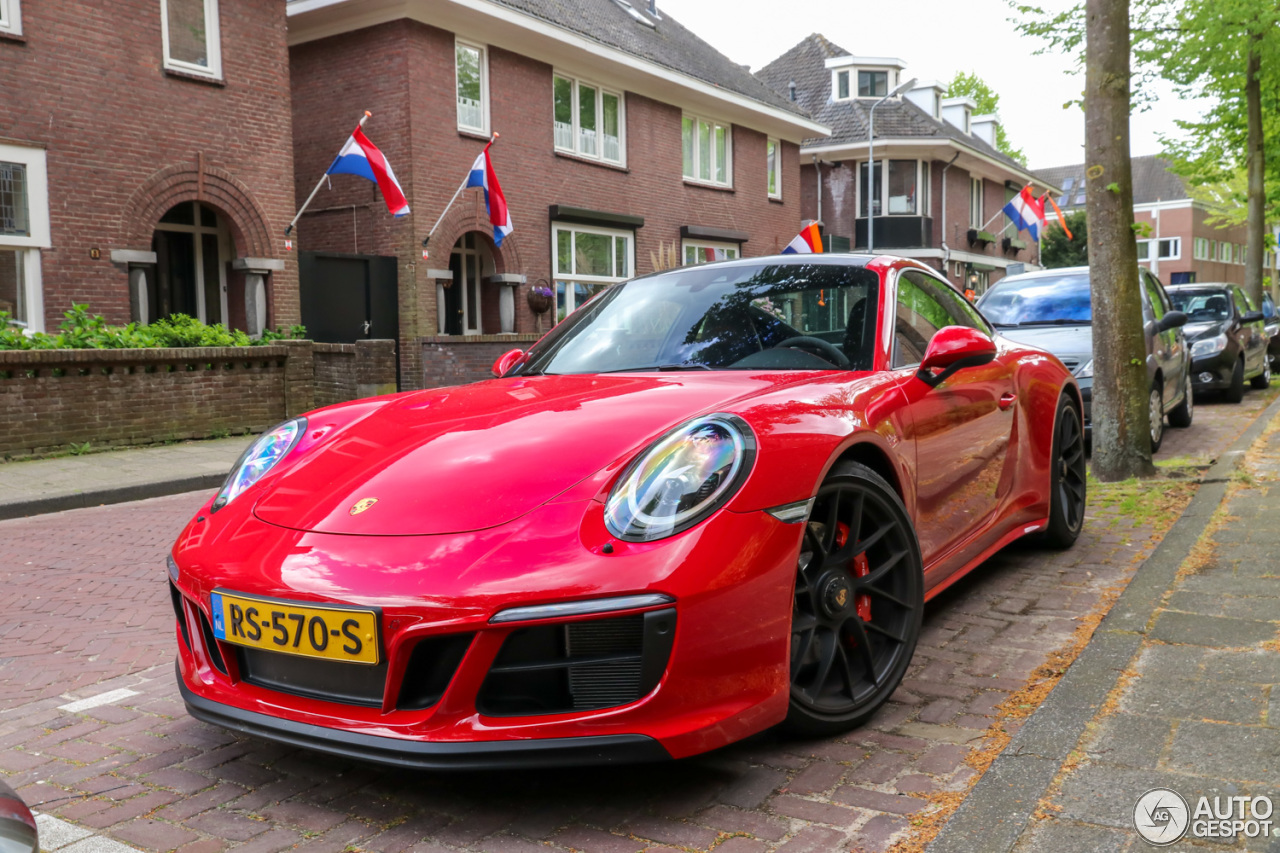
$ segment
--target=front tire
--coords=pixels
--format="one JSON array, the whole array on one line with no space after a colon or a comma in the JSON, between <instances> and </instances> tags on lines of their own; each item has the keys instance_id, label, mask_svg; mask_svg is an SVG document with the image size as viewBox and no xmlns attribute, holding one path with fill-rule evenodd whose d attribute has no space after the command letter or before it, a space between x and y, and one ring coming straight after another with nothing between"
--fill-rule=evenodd
<instances>
[{"instance_id":1,"label":"front tire","mask_svg":"<svg viewBox=\"0 0 1280 853\"><path fill-rule=\"evenodd\" d=\"M804 532L797 568L790 655L790 706L784 725L791 732L807 736L825 736L849 730L870 718L898 687L911 660L920 630L923 606L923 571L918 542L902 502L889 484L871 469L856 462L838 462L820 489Z\"/></svg>"},{"instance_id":2,"label":"front tire","mask_svg":"<svg viewBox=\"0 0 1280 853\"><path fill-rule=\"evenodd\" d=\"M1064 393L1058 404L1052 446L1050 488L1050 508L1048 524L1044 531L1035 538L1035 542L1054 549L1065 549L1073 545L1082 530L1085 513L1087 492L1087 476L1083 435L1080 416L1072 399Z\"/></svg>"},{"instance_id":3,"label":"front tire","mask_svg":"<svg viewBox=\"0 0 1280 853\"><path fill-rule=\"evenodd\" d=\"M1185 373L1184 386L1184 402L1169 412L1169 425L1178 428L1187 428L1192 425L1193 415L1193 388L1191 376L1189 370Z\"/></svg>"},{"instance_id":4,"label":"front tire","mask_svg":"<svg viewBox=\"0 0 1280 853\"><path fill-rule=\"evenodd\" d=\"M1264 367L1263 372L1256 376L1251 381L1251 386L1257 390L1264 390L1270 386L1271 378L1271 365L1269 359L1264 359Z\"/></svg>"},{"instance_id":5,"label":"front tire","mask_svg":"<svg viewBox=\"0 0 1280 853\"><path fill-rule=\"evenodd\" d=\"M1244 394L1244 366L1243 359L1238 359L1234 365L1230 384L1225 393L1226 401L1232 403L1239 403L1243 400Z\"/></svg>"}]
</instances>

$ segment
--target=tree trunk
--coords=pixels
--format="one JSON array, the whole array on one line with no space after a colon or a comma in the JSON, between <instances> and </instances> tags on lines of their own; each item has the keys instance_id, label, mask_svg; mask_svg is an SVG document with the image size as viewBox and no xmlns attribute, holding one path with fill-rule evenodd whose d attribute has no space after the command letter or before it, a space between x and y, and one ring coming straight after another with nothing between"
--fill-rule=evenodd
<instances>
[{"instance_id":1,"label":"tree trunk","mask_svg":"<svg viewBox=\"0 0 1280 853\"><path fill-rule=\"evenodd\" d=\"M1146 354L1135 236L1133 230L1133 196L1130 156L1130 53L1129 0L1086 0L1086 203L1093 325L1094 375L1092 385L1093 471L1102 482L1153 475Z\"/></svg>"},{"instance_id":2,"label":"tree trunk","mask_svg":"<svg viewBox=\"0 0 1280 853\"><path fill-rule=\"evenodd\" d=\"M1249 49L1246 70L1247 154L1246 160L1248 200L1244 287L1255 307L1260 309L1262 304L1266 193L1265 186L1265 157L1260 78L1261 65L1259 51L1262 36L1258 32L1249 36Z\"/></svg>"}]
</instances>

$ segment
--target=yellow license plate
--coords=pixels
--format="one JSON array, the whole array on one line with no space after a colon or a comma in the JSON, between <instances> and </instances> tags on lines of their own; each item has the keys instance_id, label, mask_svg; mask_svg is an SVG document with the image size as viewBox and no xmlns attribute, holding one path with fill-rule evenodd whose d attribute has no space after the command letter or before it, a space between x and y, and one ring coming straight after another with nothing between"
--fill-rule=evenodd
<instances>
[{"instance_id":1,"label":"yellow license plate","mask_svg":"<svg viewBox=\"0 0 1280 853\"><path fill-rule=\"evenodd\" d=\"M354 609L247 596L220 591L210 593L214 635L222 641L252 648L323 659L365 664L379 664L378 611L370 609Z\"/></svg>"}]
</instances>

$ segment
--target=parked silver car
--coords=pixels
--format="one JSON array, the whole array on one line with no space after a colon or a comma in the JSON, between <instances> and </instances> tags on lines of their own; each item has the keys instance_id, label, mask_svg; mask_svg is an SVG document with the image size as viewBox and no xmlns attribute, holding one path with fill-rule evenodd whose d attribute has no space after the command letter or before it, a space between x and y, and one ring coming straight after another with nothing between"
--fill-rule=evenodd
<instances>
[{"instance_id":1,"label":"parked silver car","mask_svg":"<svg viewBox=\"0 0 1280 853\"><path fill-rule=\"evenodd\" d=\"M1093 367L1090 285L1088 266L1038 271L1004 278L991 287L977 302L977 307L1004 336L1018 342L1039 347L1058 357L1075 374L1083 395L1086 436L1091 434L1091 391ZM1190 354L1181 328L1187 321L1186 315L1174 309L1162 285L1148 270L1138 268L1135 284L1140 287L1147 352L1146 364L1150 387L1151 433L1153 453L1160 448L1163 438L1165 417L1173 427L1190 427L1193 417L1192 380Z\"/></svg>"}]
</instances>

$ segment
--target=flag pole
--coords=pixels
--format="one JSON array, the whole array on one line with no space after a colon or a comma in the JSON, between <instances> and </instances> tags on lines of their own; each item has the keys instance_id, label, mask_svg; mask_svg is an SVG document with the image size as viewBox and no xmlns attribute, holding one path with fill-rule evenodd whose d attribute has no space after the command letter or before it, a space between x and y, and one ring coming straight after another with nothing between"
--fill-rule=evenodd
<instances>
[{"instance_id":1,"label":"flag pole","mask_svg":"<svg viewBox=\"0 0 1280 853\"><path fill-rule=\"evenodd\" d=\"M431 229L422 242L422 246L425 250L428 246L429 241L436 231L446 215L461 193L466 187L470 179L470 170L455 192ZM487 151L496 140L500 138L500 134L495 131L486 145L483 151Z\"/></svg>"},{"instance_id":2,"label":"flag pole","mask_svg":"<svg viewBox=\"0 0 1280 853\"><path fill-rule=\"evenodd\" d=\"M289 237L298 220L305 211L328 177L328 170L322 175L319 181L293 219L286 228L284 232L284 237ZM366 110L358 123L356 130L360 130L371 116L371 112Z\"/></svg>"}]
</instances>

